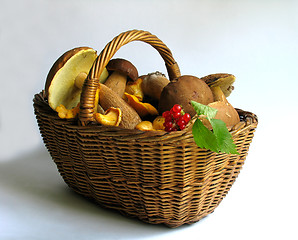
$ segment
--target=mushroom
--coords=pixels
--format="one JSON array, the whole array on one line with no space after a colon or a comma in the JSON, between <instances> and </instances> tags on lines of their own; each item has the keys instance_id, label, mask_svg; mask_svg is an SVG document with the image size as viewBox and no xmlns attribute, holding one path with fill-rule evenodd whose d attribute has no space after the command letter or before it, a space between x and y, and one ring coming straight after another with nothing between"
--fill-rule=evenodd
<instances>
[{"instance_id":1,"label":"mushroom","mask_svg":"<svg viewBox=\"0 0 298 240\"><path fill-rule=\"evenodd\" d=\"M165 127L164 126L165 119L161 116L157 116L154 120L153 123L149 121L143 121L139 123L136 127L136 129L144 131L164 131Z\"/></svg>"},{"instance_id":2,"label":"mushroom","mask_svg":"<svg viewBox=\"0 0 298 240\"><path fill-rule=\"evenodd\" d=\"M227 100L224 93L219 85L211 88L215 101L207 105L210 107L214 108L218 110L216 114L215 119L219 119L225 122L226 126L229 128L235 125L240 122L239 114L238 113L234 108ZM210 123L206 119L202 118L201 119L205 126L211 129L212 128Z\"/></svg>"},{"instance_id":3,"label":"mushroom","mask_svg":"<svg viewBox=\"0 0 298 240\"><path fill-rule=\"evenodd\" d=\"M125 96L127 99L128 104L134 108L141 118L146 116L149 115L158 115L158 111L157 110L154 106L149 103L144 103L139 101L139 100L136 96L126 93L125 92Z\"/></svg>"},{"instance_id":4,"label":"mushroom","mask_svg":"<svg viewBox=\"0 0 298 240\"><path fill-rule=\"evenodd\" d=\"M171 81L168 85L164 87L160 97L158 110L160 114L171 109L175 104L181 105L184 111L188 113L193 117L196 113L194 109L191 104L191 100L198 102L202 104L206 105L214 101L213 95L211 90L207 84L202 80L194 76L185 75Z\"/></svg>"},{"instance_id":5,"label":"mushroom","mask_svg":"<svg viewBox=\"0 0 298 240\"><path fill-rule=\"evenodd\" d=\"M87 73L85 72L80 72L75 79L75 83L74 81L75 86L79 89L82 89L84 82L85 81L87 77ZM99 78L99 82L101 83L105 82L108 77L108 72L106 68L104 68L102 73Z\"/></svg>"},{"instance_id":6,"label":"mushroom","mask_svg":"<svg viewBox=\"0 0 298 240\"><path fill-rule=\"evenodd\" d=\"M96 104L98 105L95 107L96 112L95 110L95 113L97 113L105 114L105 111L100 104ZM98 103L98 99L97 97L97 101Z\"/></svg>"},{"instance_id":7,"label":"mushroom","mask_svg":"<svg viewBox=\"0 0 298 240\"><path fill-rule=\"evenodd\" d=\"M48 73L45 85L45 94L48 100L49 105L54 111L61 104L67 109L71 109L76 106L80 102L81 88L77 87L75 79L87 76L87 74L90 70L97 56L96 50L88 47L77 47L66 52L59 57L55 62Z\"/></svg>"},{"instance_id":8,"label":"mushroom","mask_svg":"<svg viewBox=\"0 0 298 240\"><path fill-rule=\"evenodd\" d=\"M152 123L149 121L143 121L139 123L136 127L136 129L144 131L149 131L154 130L153 127Z\"/></svg>"},{"instance_id":9,"label":"mushroom","mask_svg":"<svg viewBox=\"0 0 298 240\"><path fill-rule=\"evenodd\" d=\"M211 74L201 78L202 80L206 82L209 87L213 87L220 86L221 89L226 97L228 97L234 89L233 83L234 83L236 78L235 77L234 75L225 73L219 73L215 74Z\"/></svg>"},{"instance_id":10,"label":"mushroom","mask_svg":"<svg viewBox=\"0 0 298 240\"><path fill-rule=\"evenodd\" d=\"M120 123L122 118L122 113L120 109L121 108L117 108L111 107L104 113L106 114L96 113L95 112L94 117L97 122L103 125L108 126L119 126Z\"/></svg>"},{"instance_id":11,"label":"mushroom","mask_svg":"<svg viewBox=\"0 0 298 240\"><path fill-rule=\"evenodd\" d=\"M153 129L158 130L164 130L165 128L164 126L165 118L161 116L157 116L153 121Z\"/></svg>"},{"instance_id":12,"label":"mushroom","mask_svg":"<svg viewBox=\"0 0 298 240\"><path fill-rule=\"evenodd\" d=\"M106 67L109 72L110 72L110 76L107 79L104 84L115 92L121 97L125 96L124 95L125 90L127 81L128 80L136 81L138 78L138 72L135 66L130 62L128 60L117 58L118 59L114 59L110 60Z\"/></svg>"},{"instance_id":13,"label":"mushroom","mask_svg":"<svg viewBox=\"0 0 298 240\"><path fill-rule=\"evenodd\" d=\"M142 101L144 97L144 93L141 86L142 84L142 80L143 82L142 78L138 78L135 82L130 81L128 82L127 83L125 91L126 92L129 94L136 96L140 101Z\"/></svg>"},{"instance_id":14,"label":"mushroom","mask_svg":"<svg viewBox=\"0 0 298 240\"><path fill-rule=\"evenodd\" d=\"M71 109L67 109L63 104L61 104L55 109L58 114L59 117L63 119L66 118L64 119L69 119L77 117L77 116L79 112L79 104L75 107Z\"/></svg>"},{"instance_id":15,"label":"mushroom","mask_svg":"<svg viewBox=\"0 0 298 240\"><path fill-rule=\"evenodd\" d=\"M165 75L160 72L156 71L158 72L150 73L143 77L142 86L142 88L144 95L148 96L155 100L157 100L159 101L161 93L164 87L168 85L170 82L166 77Z\"/></svg>"},{"instance_id":16,"label":"mushroom","mask_svg":"<svg viewBox=\"0 0 298 240\"><path fill-rule=\"evenodd\" d=\"M141 119L137 112L123 99L116 93L105 85L100 83L96 98L97 99L100 106L106 111L111 107L118 108L121 110L122 114L122 119L119 125L121 127L129 129L134 129L136 125L140 122L141 122Z\"/></svg>"}]
</instances>

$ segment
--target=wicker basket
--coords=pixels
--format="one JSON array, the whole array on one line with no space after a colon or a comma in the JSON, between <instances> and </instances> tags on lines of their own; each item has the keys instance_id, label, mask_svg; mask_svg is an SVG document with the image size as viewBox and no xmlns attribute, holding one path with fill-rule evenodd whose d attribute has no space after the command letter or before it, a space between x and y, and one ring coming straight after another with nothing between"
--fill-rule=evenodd
<instances>
[{"instance_id":1,"label":"wicker basket","mask_svg":"<svg viewBox=\"0 0 298 240\"><path fill-rule=\"evenodd\" d=\"M83 87L79 120L75 119L70 120L60 119L55 111L50 108L44 96L44 92L35 95L34 100L35 113L43 140L59 171L64 180L73 190L86 197L94 200L104 207L115 209L126 215L134 217L153 224L165 224L170 227L177 227L183 224L196 222L213 211L227 194L239 173L245 159L257 125L257 117L252 113L237 109L240 116L241 122L230 130L240 155L219 154L198 147L194 142L190 127L182 131L168 133L154 131L146 132L124 129L117 127L106 127L90 123L92 118L95 93L98 85L97 79L108 62L120 47L132 41L138 40L148 43L158 51L164 60L171 80L180 75L179 68L173 58L170 50L156 36L144 31L133 30L121 34L113 39L104 49L96 60Z\"/></svg>"}]
</instances>

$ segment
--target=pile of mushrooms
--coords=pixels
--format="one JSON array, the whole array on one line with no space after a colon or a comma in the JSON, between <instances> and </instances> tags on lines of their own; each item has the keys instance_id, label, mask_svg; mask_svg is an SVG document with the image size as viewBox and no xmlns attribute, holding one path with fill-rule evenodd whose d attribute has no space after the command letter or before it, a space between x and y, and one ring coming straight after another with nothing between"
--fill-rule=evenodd
<instances>
[{"instance_id":1,"label":"pile of mushrooms","mask_svg":"<svg viewBox=\"0 0 298 240\"><path fill-rule=\"evenodd\" d=\"M150 130L159 130L163 129L162 124L158 121L153 122L155 118L159 115L156 104L159 102L160 95L164 87L170 82L164 75L159 72L151 73L144 76L139 76L136 68L132 63L124 59L118 58L110 60L106 68L109 73L109 75L105 82L99 84L98 99L98 111L95 115L95 120L101 124L106 125L118 126L129 129ZM119 117L122 120L118 121Z\"/></svg>"},{"instance_id":2,"label":"pile of mushrooms","mask_svg":"<svg viewBox=\"0 0 298 240\"><path fill-rule=\"evenodd\" d=\"M163 124L162 113L171 109L173 105L177 104L181 105L184 111L194 117L196 113L191 104L192 100L209 106L218 110L215 118L223 120L229 128L240 121L238 113L227 100L233 89L233 84L235 80L234 76L230 74L213 74L200 78L193 76L185 75L171 81L168 80L165 75L159 72L150 73L146 75L139 76L136 67L128 61L123 59L112 59L106 67L110 74L105 83L100 85L99 98L99 105L106 111L112 107L120 109L122 116L119 126L132 129L136 128L140 130L164 130ZM204 117L200 117L207 128L211 128L210 123Z\"/></svg>"},{"instance_id":3,"label":"pile of mushrooms","mask_svg":"<svg viewBox=\"0 0 298 240\"><path fill-rule=\"evenodd\" d=\"M119 126L124 128L133 129L135 128L142 129L143 124L145 126L146 121L142 121L151 116L157 116L159 111L151 104L147 102L143 102L144 96L150 96L151 94L147 95L147 91L142 88L143 79L139 77L136 67L130 62L124 59L117 58L110 61L106 67L109 73L109 76L105 82L99 84L98 99L99 108L104 110L96 114L96 120L103 125L113 125L111 124L106 124L109 118L111 122L116 123L115 119L122 115L119 124L113 126ZM119 108L118 114L108 115L107 111L111 112L111 107L114 112ZM100 120L104 118L104 121ZM149 130L148 127L145 128Z\"/></svg>"},{"instance_id":4,"label":"pile of mushrooms","mask_svg":"<svg viewBox=\"0 0 298 240\"><path fill-rule=\"evenodd\" d=\"M227 127L230 128L240 122L239 114L232 105L228 102L227 98L231 93L234 88L233 84L235 81L235 76L228 74L212 74L202 78L202 80L206 82L209 85L214 97L214 101L207 105L218 110L215 118L220 119L225 122ZM211 129L212 128L209 122L204 119L203 120L204 125Z\"/></svg>"},{"instance_id":5,"label":"pile of mushrooms","mask_svg":"<svg viewBox=\"0 0 298 240\"><path fill-rule=\"evenodd\" d=\"M129 61L121 58L117 58L109 61L101 76L98 90L96 96L96 104L94 116L94 121L106 126L117 126L129 129L137 129L145 131L152 130L164 130L162 113L169 110L176 104L180 104L185 113L189 113L191 117L195 117L196 113L191 104L192 100L214 108L218 110L216 118L223 120L229 128L240 121L238 113L227 100L233 89L233 84L235 80L234 76L230 74L213 74L200 78L193 76L185 75L171 81L168 80L165 75L159 72L155 72L140 76L136 67ZM48 75L45 88L45 91L50 107L57 111L59 118L73 118L77 117L79 110L79 97L83 84L92 65L97 55L95 50L83 47L73 49L65 53L55 62ZM203 123L210 128L210 124L201 116Z\"/></svg>"}]
</instances>

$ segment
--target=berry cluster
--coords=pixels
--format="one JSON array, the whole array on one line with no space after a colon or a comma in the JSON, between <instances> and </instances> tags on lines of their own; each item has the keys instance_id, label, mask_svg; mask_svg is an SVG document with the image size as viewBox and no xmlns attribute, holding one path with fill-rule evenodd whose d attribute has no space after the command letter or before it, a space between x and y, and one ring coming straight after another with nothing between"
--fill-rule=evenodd
<instances>
[{"instance_id":1,"label":"berry cluster","mask_svg":"<svg viewBox=\"0 0 298 240\"><path fill-rule=\"evenodd\" d=\"M190 120L191 118L190 114L184 112L182 108L179 104L175 104L170 111L164 111L162 115L165 120L164 123L165 131L169 132L174 131L183 130L186 126Z\"/></svg>"}]
</instances>

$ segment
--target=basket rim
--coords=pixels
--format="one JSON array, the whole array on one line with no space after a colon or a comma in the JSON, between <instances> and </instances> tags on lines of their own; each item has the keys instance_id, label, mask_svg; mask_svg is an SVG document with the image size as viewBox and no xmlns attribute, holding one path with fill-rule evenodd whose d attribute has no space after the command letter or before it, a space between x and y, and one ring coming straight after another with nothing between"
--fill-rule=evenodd
<instances>
[{"instance_id":1,"label":"basket rim","mask_svg":"<svg viewBox=\"0 0 298 240\"><path fill-rule=\"evenodd\" d=\"M186 137L192 137L192 126L195 119L192 120L192 124L189 124L184 130L180 131L167 132L163 131L143 131L136 129L127 129L119 127L111 126L104 126L93 122L88 125L83 126L79 124L78 118L72 119L61 119L55 111L51 109L46 99L44 91L42 91L39 93L34 95L34 99L33 99L35 111L41 112L51 118L52 121L58 122L63 125L72 130L76 129L85 133L92 132L96 129L99 132L105 133L109 136L113 136L118 138L124 141L135 139L137 138L140 141L144 140L149 141L156 141L156 137L163 139L171 139L172 142L176 137L180 137L184 135ZM242 132L252 128L256 128L258 123L258 119L257 115L251 112L247 111L237 108L235 108L238 113L240 117L240 123L230 128L229 130L232 136L236 136Z\"/></svg>"}]
</instances>

